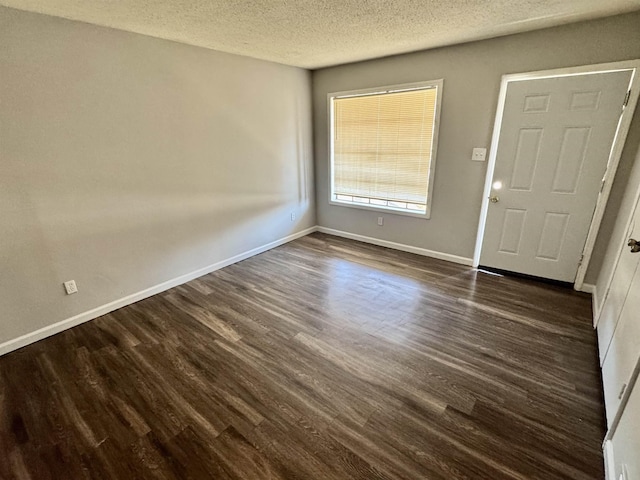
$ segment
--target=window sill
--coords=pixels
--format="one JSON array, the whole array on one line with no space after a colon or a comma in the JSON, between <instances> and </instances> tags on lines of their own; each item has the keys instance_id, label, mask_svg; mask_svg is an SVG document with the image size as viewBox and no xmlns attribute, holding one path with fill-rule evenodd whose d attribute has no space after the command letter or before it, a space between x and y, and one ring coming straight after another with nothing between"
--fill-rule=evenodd
<instances>
[{"instance_id":1,"label":"window sill","mask_svg":"<svg viewBox=\"0 0 640 480\"><path fill-rule=\"evenodd\" d=\"M428 205L426 213L413 212L401 209L397 209L390 207L374 206L367 204L359 204L348 202L343 202L335 200L329 200L329 205L373 211L379 213L400 215L423 219L430 219L430 213Z\"/></svg>"}]
</instances>

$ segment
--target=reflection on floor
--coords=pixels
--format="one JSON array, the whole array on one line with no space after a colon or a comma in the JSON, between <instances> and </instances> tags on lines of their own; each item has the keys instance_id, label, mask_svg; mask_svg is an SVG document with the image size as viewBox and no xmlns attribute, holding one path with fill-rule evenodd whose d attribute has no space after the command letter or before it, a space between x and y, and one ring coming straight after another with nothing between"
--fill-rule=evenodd
<instances>
[{"instance_id":1,"label":"reflection on floor","mask_svg":"<svg viewBox=\"0 0 640 480\"><path fill-rule=\"evenodd\" d=\"M604 434L603 407L588 295L527 280L483 274L467 267L315 233L130 306L0 358L0 478L105 479L155 478L180 479L603 479L600 443Z\"/></svg>"}]
</instances>

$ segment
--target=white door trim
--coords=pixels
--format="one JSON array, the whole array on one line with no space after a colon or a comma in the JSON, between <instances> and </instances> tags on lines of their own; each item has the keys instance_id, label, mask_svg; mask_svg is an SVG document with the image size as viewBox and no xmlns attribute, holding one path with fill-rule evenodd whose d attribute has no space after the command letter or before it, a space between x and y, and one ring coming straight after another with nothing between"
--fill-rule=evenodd
<instances>
[{"instance_id":1,"label":"white door trim","mask_svg":"<svg viewBox=\"0 0 640 480\"><path fill-rule=\"evenodd\" d=\"M583 251L583 260L577 272L574 288L580 291L583 287L584 279L591 257L597 236L627 135L640 92L640 59L617 62L556 69L542 71L503 75L502 77L486 174L473 263L474 268L479 265L482 246L484 236L493 176L496 162L497 151L507 93L508 83L528 80L601 73L625 70L633 70L630 86L631 94L626 107L622 113L609 158L602 191L598 199Z\"/></svg>"}]
</instances>

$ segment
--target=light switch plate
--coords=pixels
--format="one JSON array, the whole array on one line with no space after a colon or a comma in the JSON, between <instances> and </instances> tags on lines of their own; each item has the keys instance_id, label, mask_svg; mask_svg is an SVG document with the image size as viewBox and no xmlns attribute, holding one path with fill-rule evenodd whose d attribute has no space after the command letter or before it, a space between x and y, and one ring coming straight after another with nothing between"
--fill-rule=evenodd
<instances>
[{"instance_id":1,"label":"light switch plate","mask_svg":"<svg viewBox=\"0 0 640 480\"><path fill-rule=\"evenodd\" d=\"M487 149L485 148L473 148L472 156L472 160L475 161L485 161L486 159L486 153Z\"/></svg>"}]
</instances>

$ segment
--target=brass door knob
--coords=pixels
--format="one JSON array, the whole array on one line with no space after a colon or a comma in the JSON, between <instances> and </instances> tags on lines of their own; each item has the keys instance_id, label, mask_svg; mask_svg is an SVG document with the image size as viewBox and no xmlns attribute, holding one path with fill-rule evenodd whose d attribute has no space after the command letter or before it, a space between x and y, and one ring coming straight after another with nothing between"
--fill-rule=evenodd
<instances>
[{"instance_id":1,"label":"brass door knob","mask_svg":"<svg viewBox=\"0 0 640 480\"><path fill-rule=\"evenodd\" d=\"M492 196L490 197L489 198L491 203L498 203L500 199L499 198L498 196Z\"/></svg>"},{"instance_id":2,"label":"brass door knob","mask_svg":"<svg viewBox=\"0 0 640 480\"><path fill-rule=\"evenodd\" d=\"M636 253L640 252L640 242L634 239L630 239L628 243L628 246L631 247L631 253Z\"/></svg>"}]
</instances>

